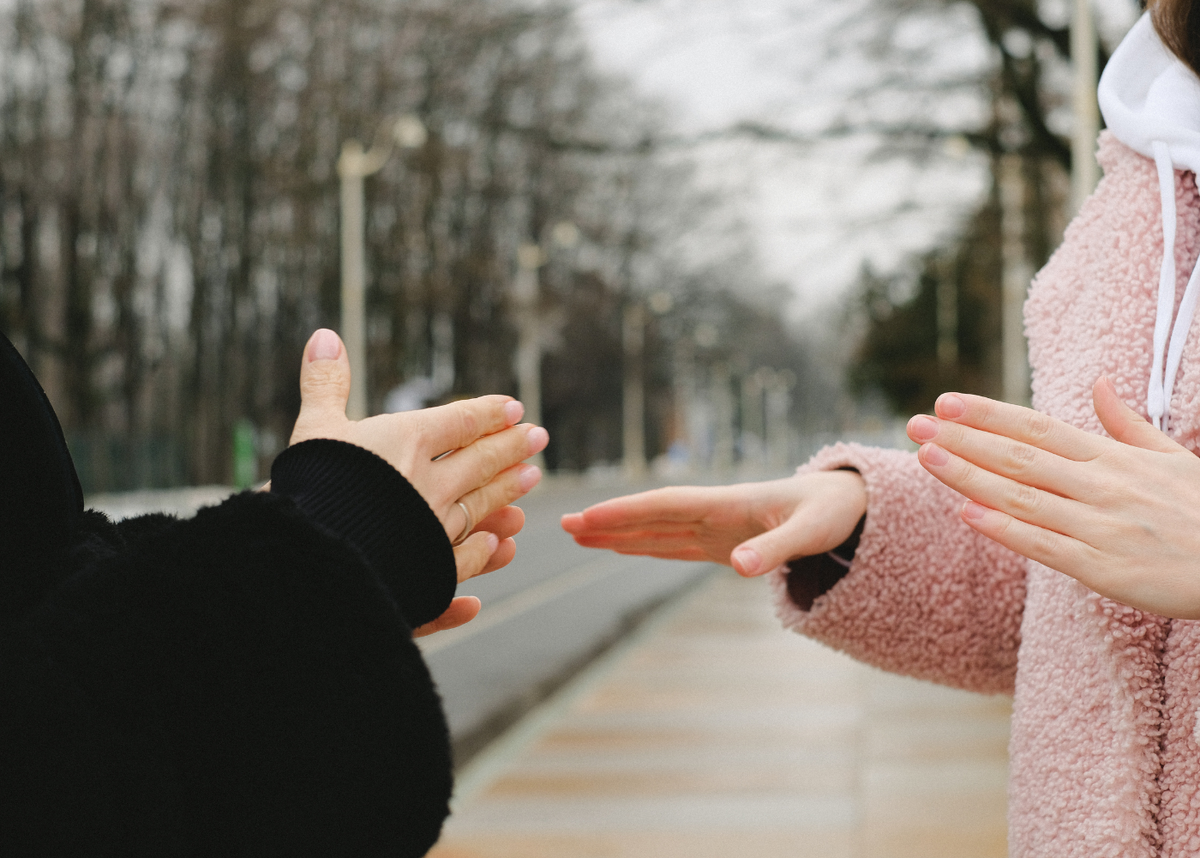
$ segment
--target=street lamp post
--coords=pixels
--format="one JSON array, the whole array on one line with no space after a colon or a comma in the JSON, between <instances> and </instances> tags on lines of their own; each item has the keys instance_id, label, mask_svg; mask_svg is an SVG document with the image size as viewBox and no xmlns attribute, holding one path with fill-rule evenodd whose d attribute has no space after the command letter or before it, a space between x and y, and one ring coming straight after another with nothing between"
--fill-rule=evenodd
<instances>
[{"instance_id":1,"label":"street lamp post","mask_svg":"<svg viewBox=\"0 0 1200 858\"><path fill-rule=\"evenodd\" d=\"M1071 31L1071 57L1073 69L1073 84L1072 101L1074 120L1072 140L1071 214L1077 212L1084 199L1094 190L1098 180L1098 164L1095 157L1096 140L1099 130L1099 113L1097 101L1097 33L1090 0L1075 0Z\"/></svg>"},{"instance_id":2,"label":"street lamp post","mask_svg":"<svg viewBox=\"0 0 1200 858\"><path fill-rule=\"evenodd\" d=\"M732 386L733 379L731 367L727 361L721 360L712 366L710 393L714 414L714 442L712 458L712 471L723 476L729 474L733 470L736 446L734 431L735 408Z\"/></svg>"},{"instance_id":3,"label":"street lamp post","mask_svg":"<svg viewBox=\"0 0 1200 858\"><path fill-rule=\"evenodd\" d=\"M513 286L513 301L517 325L518 340L514 362L518 385L518 397L524 406L524 421L538 425L542 425L541 360L546 337L543 327L544 322L540 308L538 270L549 261L549 256L541 243L525 242L517 249L517 271ZM560 221L550 229L549 244L554 248L565 250L573 249L580 241L580 233L575 224L569 221ZM529 461L542 466L543 458L540 452Z\"/></svg>"},{"instance_id":4,"label":"street lamp post","mask_svg":"<svg viewBox=\"0 0 1200 858\"><path fill-rule=\"evenodd\" d=\"M743 455L747 470L753 473L762 472L766 458L766 425L764 400L774 373L766 367L760 367L753 372L745 374L741 384L742 402L741 410L742 418L742 430L741 434Z\"/></svg>"},{"instance_id":5,"label":"street lamp post","mask_svg":"<svg viewBox=\"0 0 1200 858\"><path fill-rule=\"evenodd\" d=\"M1025 205L1026 184L1020 154L1008 153L999 158L998 179L1001 211L1002 305L1002 400L1021 405L1028 404L1030 382L1027 345L1023 324L1023 307L1033 273L1027 258L1025 239L1026 230Z\"/></svg>"},{"instance_id":6,"label":"street lamp post","mask_svg":"<svg viewBox=\"0 0 1200 858\"><path fill-rule=\"evenodd\" d=\"M691 338L685 336L679 338L676 344L674 377L675 395L675 443L681 443L684 456L682 463L685 473L692 474L697 470L698 453L697 448L701 433L698 427L701 422L697 416L697 389L694 344Z\"/></svg>"},{"instance_id":7,"label":"street lamp post","mask_svg":"<svg viewBox=\"0 0 1200 858\"><path fill-rule=\"evenodd\" d=\"M622 413L623 418L622 449L623 474L629 482L638 482L645 478L647 471L645 440L645 411L644 356L646 315L644 306L638 299L633 299L624 307L622 320L623 378Z\"/></svg>"},{"instance_id":8,"label":"street lamp post","mask_svg":"<svg viewBox=\"0 0 1200 858\"><path fill-rule=\"evenodd\" d=\"M541 353L542 349L538 300L538 269L545 263L545 255L540 245L530 242L521 245L518 249L518 269L513 290L513 295L517 313L518 335L515 364L518 383L518 396L524 407L524 421L538 425L542 424L541 393Z\"/></svg>"},{"instance_id":9,"label":"street lamp post","mask_svg":"<svg viewBox=\"0 0 1200 858\"><path fill-rule=\"evenodd\" d=\"M956 280L954 260L942 257L935 264L937 346L936 351L939 381L939 387L943 389L951 389L957 385L956 371L959 359L958 346L958 285Z\"/></svg>"},{"instance_id":10,"label":"street lamp post","mask_svg":"<svg viewBox=\"0 0 1200 858\"><path fill-rule=\"evenodd\" d=\"M350 419L359 420L367 416L367 377L365 315L365 242L364 179L382 169L396 146L407 149L418 148L426 142L426 131L419 119L409 114L384 123L382 127L390 131L365 151L358 139L344 141L337 166L340 183L341 234L341 332L352 370L352 381L346 414Z\"/></svg>"},{"instance_id":11,"label":"street lamp post","mask_svg":"<svg viewBox=\"0 0 1200 858\"><path fill-rule=\"evenodd\" d=\"M770 374L765 386L766 406L766 438L769 464L772 470L779 472L785 470L791 463L791 430L789 419L792 401L791 392L797 381L795 374L785 369Z\"/></svg>"}]
</instances>

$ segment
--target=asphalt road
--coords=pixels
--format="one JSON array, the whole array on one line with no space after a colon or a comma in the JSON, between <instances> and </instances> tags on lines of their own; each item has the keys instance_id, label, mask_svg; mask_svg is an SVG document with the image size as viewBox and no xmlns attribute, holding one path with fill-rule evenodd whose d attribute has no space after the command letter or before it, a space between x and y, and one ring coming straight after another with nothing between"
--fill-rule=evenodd
<instances>
[{"instance_id":1,"label":"asphalt road","mask_svg":"<svg viewBox=\"0 0 1200 858\"><path fill-rule=\"evenodd\" d=\"M570 480L549 480L520 502L527 515L525 528L517 538L517 557L508 567L460 586L459 593L479 596L484 606L479 616L466 626L419 641L443 697L460 765L644 617L651 609L712 572L714 565L628 557L579 547L558 525L561 514L631 490L623 485L592 485Z\"/></svg>"}]
</instances>

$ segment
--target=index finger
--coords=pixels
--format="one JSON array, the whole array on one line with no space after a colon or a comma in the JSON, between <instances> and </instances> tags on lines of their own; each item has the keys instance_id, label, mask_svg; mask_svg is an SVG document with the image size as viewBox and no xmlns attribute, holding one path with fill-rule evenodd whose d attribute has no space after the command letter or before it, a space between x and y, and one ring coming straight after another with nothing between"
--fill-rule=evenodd
<instances>
[{"instance_id":1,"label":"index finger","mask_svg":"<svg viewBox=\"0 0 1200 858\"><path fill-rule=\"evenodd\" d=\"M1069 460L1088 461L1101 454L1107 439L1075 427L1032 409L969 394L945 393L940 396L935 404L935 413L939 418L1021 442Z\"/></svg>"},{"instance_id":2,"label":"index finger","mask_svg":"<svg viewBox=\"0 0 1200 858\"><path fill-rule=\"evenodd\" d=\"M662 488L606 500L577 513L563 518L563 527L572 533L628 528L660 522L674 523L695 521L703 517L718 499L721 487L692 487L684 486Z\"/></svg>"},{"instance_id":3,"label":"index finger","mask_svg":"<svg viewBox=\"0 0 1200 858\"><path fill-rule=\"evenodd\" d=\"M524 411L523 405L510 397L501 395L490 395L430 408L420 412L421 419L429 426L424 438L438 456L470 445L480 438L503 430L519 423Z\"/></svg>"}]
</instances>

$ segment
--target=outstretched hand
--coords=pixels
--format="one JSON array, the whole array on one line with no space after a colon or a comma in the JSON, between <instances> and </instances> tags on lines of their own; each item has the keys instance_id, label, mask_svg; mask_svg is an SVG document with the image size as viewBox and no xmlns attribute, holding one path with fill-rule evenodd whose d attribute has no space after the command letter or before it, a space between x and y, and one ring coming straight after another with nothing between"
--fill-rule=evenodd
<instances>
[{"instance_id":1,"label":"outstretched hand","mask_svg":"<svg viewBox=\"0 0 1200 858\"><path fill-rule=\"evenodd\" d=\"M580 512L562 516L562 526L582 546L609 549L620 553L686 560L709 560L732 566L740 574L748 577L766 573L790 559L827 552L842 544L851 534L866 509L866 492L862 476L850 470L807 473L773 481L714 487L670 487L608 500Z\"/></svg>"},{"instance_id":2,"label":"outstretched hand","mask_svg":"<svg viewBox=\"0 0 1200 858\"><path fill-rule=\"evenodd\" d=\"M1149 424L1121 400L1108 378L1101 378L1093 388L1094 409L1111 438L1091 434L1032 410L964 394L945 394L936 401L935 416L918 415L909 421L908 434L920 447L921 464L935 477L968 498L961 516L970 527L1023 555L1073 577L1100 594L1129 605L1168 617L1200 619L1200 458Z\"/></svg>"},{"instance_id":3,"label":"outstretched hand","mask_svg":"<svg viewBox=\"0 0 1200 858\"><path fill-rule=\"evenodd\" d=\"M351 371L345 348L336 334L324 328L314 333L306 346L300 376L301 408L289 443L319 438L344 441L370 450L396 468L426 500L452 540L467 536L454 550L459 583L509 564L516 552L513 538L524 525L524 512L510 504L528 492L542 477L538 467L521 462L545 448L549 438L544 428L518 423L524 412L521 404L505 396L488 396L418 411L379 415L358 422L347 419L345 412L349 394ZM471 597L456 597L442 616L415 631L416 636L454 627L472 619L479 611L479 601Z\"/></svg>"}]
</instances>

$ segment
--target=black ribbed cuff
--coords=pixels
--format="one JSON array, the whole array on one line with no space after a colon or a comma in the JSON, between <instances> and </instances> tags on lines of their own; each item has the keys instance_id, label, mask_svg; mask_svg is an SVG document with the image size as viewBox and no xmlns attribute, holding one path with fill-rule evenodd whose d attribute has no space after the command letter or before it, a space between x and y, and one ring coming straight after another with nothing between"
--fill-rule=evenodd
<instances>
[{"instance_id":1,"label":"black ribbed cuff","mask_svg":"<svg viewBox=\"0 0 1200 858\"><path fill-rule=\"evenodd\" d=\"M829 552L788 561L787 586L789 597L801 610L809 611L816 599L831 589L849 573L849 566L839 562L834 556L848 562L853 560L865 526L865 513L860 519L851 535L841 545Z\"/></svg>"},{"instance_id":2,"label":"black ribbed cuff","mask_svg":"<svg viewBox=\"0 0 1200 858\"><path fill-rule=\"evenodd\" d=\"M439 520L421 495L394 467L372 452L349 443L316 438L296 444L279 455L272 466L270 491L288 496L316 523L355 546L391 591L406 621L413 628L437 618L449 605L456 587L457 576L453 550Z\"/></svg>"}]
</instances>

